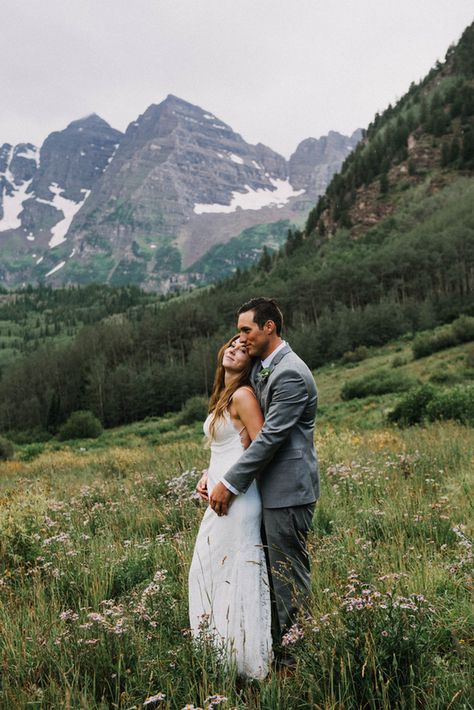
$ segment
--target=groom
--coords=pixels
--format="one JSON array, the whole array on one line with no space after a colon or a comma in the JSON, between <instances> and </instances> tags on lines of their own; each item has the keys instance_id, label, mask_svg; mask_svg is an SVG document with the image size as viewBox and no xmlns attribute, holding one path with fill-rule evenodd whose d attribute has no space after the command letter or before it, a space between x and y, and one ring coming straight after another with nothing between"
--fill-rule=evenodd
<instances>
[{"instance_id":1,"label":"groom","mask_svg":"<svg viewBox=\"0 0 474 710\"><path fill-rule=\"evenodd\" d=\"M319 492L318 464L313 441L317 399L317 390L310 370L281 337L283 317L275 301L267 298L255 298L241 306L238 312L238 329L240 333L240 342L246 345L248 353L257 359L252 371L251 380L263 411L265 421L262 429L240 458L226 473L222 481L215 486L210 497L210 505L218 515L225 515L234 495L245 492L256 477L262 499L262 537L266 552L273 603L272 634L276 649L280 646L282 637L295 622L298 612L307 609L311 587L309 559L306 542Z\"/></svg>"}]
</instances>

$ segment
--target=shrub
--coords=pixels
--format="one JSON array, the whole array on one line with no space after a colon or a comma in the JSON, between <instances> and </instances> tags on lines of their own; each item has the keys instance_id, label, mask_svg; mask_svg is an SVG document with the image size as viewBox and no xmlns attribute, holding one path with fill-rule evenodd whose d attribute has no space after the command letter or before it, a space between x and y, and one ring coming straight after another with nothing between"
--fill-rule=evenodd
<instances>
[{"instance_id":1,"label":"shrub","mask_svg":"<svg viewBox=\"0 0 474 710\"><path fill-rule=\"evenodd\" d=\"M60 428L57 437L62 441L70 439L92 438L96 438L100 436L103 430L102 424L93 413L87 410L79 410L71 414L69 418Z\"/></svg>"},{"instance_id":2,"label":"shrub","mask_svg":"<svg viewBox=\"0 0 474 710\"><path fill-rule=\"evenodd\" d=\"M426 410L429 403L435 395L436 391L434 387L428 384L424 384L410 391L396 406L388 415L388 421L396 423L402 426L407 426L419 423L426 417Z\"/></svg>"},{"instance_id":3,"label":"shrub","mask_svg":"<svg viewBox=\"0 0 474 710\"><path fill-rule=\"evenodd\" d=\"M24 446L20 452L18 456L19 460L27 462L32 460L39 455L45 451L45 443L41 442L37 442L33 443L30 443Z\"/></svg>"},{"instance_id":4,"label":"shrub","mask_svg":"<svg viewBox=\"0 0 474 710\"><path fill-rule=\"evenodd\" d=\"M39 442L47 442L52 438L52 434L40 427L35 427L35 428L17 431L13 431L9 432L9 436L12 441L17 444L27 444Z\"/></svg>"},{"instance_id":5,"label":"shrub","mask_svg":"<svg viewBox=\"0 0 474 710\"><path fill-rule=\"evenodd\" d=\"M448 329L431 336L427 335L419 335L414 341L412 347L414 358L418 359L429 355L440 350L455 346L459 342L453 330Z\"/></svg>"},{"instance_id":6,"label":"shrub","mask_svg":"<svg viewBox=\"0 0 474 710\"><path fill-rule=\"evenodd\" d=\"M368 357L369 351L367 347L363 345L359 345L354 351L349 351L343 354L341 360L342 364L355 363L362 361Z\"/></svg>"},{"instance_id":7,"label":"shrub","mask_svg":"<svg viewBox=\"0 0 474 710\"><path fill-rule=\"evenodd\" d=\"M427 403L426 412L427 416L431 421L438 420L452 419L465 424L474 425L474 386L463 387L456 386L447 390L437 392L433 398Z\"/></svg>"},{"instance_id":8,"label":"shrub","mask_svg":"<svg viewBox=\"0 0 474 710\"><path fill-rule=\"evenodd\" d=\"M465 365L467 369L473 369L474 371L474 348L471 348L471 349L467 351L465 358Z\"/></svg>"},{"instance_id":9,"label":"shrub","mask_svg":"<svg viewBox=\"0 0 474 710\"><path fill-rule=\"evenodd\" d=\"M183 406L177 416L176 421L177 425L191 424L197 421L203 422L206 418L208 413L208 401L206 397L196 395L190 398Z\"/></svg>"},{"instance_id":10,"label":"shrub","mask_svg":"<svg viewBox=\"0 0 474 710\"><path fill-rule=\"evenodd\" d=\"M14 454L14 447L11 441L3 437L0 437L0 460L5 461L13 458Z\"/></svg>"},{"instance_id":11,"label":"shrub","mask_svg":"<svg viewBox=\"0 0 474 710\"><path fill-rule=\"evenodd\" d=\"M474 340L474 318L466 315L462 315L456 320L452 324L451 328L459 343L465 342L469 342Z\"/></svg>"},{"instance_id":12,"label":"shrub","mask_svg":"<svg viewBox=\"0 0 474 710\"><path fill-rule=\"evenodd\" d=\"M452 323L450 327L432 335L419 335L415 340L412 347L414 356L417 359L426 356L443 349L474 340L474 317L463 315Z\"/></svg>"},{"instance_id":13,"label":"shrub","mask_svg":"<svg viewBox=\"0 0 474 710\"><path fill-rule=\"evenodd\" d=\"M402 366L406 364L407 362L406 358L402 357L404 356L397 355L392 359L391 363L391 367L393 368L397 368Z\"/></svg>"},{"instance_id":14,"label":"shrub","mask_svg":"<svg viewBox=\"0 0 474 710\"><path fill-rule=\"evenodd\" d=\"M405 391L414 385L413 379L400 372L381 369L363 377L352 380L344 384L341 390L341 397L345 400L366 397L370 395L379 395L391 392Z\"/></svg>"}]
</instances>

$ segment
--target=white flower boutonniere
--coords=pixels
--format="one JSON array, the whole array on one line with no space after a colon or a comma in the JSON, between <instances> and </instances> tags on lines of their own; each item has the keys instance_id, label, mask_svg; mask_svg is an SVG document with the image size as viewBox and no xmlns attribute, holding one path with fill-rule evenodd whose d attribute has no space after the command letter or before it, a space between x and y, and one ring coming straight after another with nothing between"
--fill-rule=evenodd
<instances>
[{"instance_id":1,"label":"white flower boutonniere","mask_svg":"<svg viewBox=\"0 0 474 710\"><path fill-rule=\"evenodd\" d=\"M264 367L258 372L257 376L257 380L260 382L265 382L267 379L270 373L271 372L269 367Z\"/></svg>"}]
</instances>

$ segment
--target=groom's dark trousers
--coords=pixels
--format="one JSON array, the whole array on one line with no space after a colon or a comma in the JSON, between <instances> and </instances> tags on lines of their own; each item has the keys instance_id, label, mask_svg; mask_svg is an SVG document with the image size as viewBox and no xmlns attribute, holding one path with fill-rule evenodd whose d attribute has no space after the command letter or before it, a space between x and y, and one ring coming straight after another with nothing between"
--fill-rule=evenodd
<instances>
[{"instance_id":1,"label":"groom's dark trousers","mask_svg":"<svg viewBox=\"0 0 474 710\"><path fill-rule=\"evenodd\" d=\"M275 646L279 646L283 635L295 622L299 614L309 611L311 592L310 562L306 544L308 533L311 527L315 503L305 505L283 508L263 508L261 537L264 547L269 577L272 606L272 635Z\"/></svg>"}]
</instances>

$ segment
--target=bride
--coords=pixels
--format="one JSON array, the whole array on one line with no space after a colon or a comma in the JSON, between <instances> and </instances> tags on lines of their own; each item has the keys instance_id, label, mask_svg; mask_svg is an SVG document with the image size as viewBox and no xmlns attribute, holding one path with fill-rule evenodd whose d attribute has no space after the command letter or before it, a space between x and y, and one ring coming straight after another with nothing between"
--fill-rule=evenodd
<instances>
[{"instance_id":1,"label":"bride","mask_svg":"<svg viewBox=\"0 0 474 710\"><path fill-rule=\"evenodd\" d=\"M261 518L261 498L254 480L247 492L234 497L227 515L218 516L209 506L205 512L197 537L189 575L189 607L191 628L195 637L203 632L210 633L219 646L225 646L228 663L236 668L238 675L250 678L264 678L268 673L272 657L270 595L265 557L260 534ZM207 478L207 495L259 432L263 424L263 415L249 380L253 361L236 335L220 349L213 390L209 405L209 414L204 424L204 431L210 443L211 455ZM204 484L201 480L198 490L202 493Z\"/></svg>"}]
</instances>

